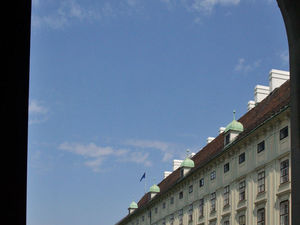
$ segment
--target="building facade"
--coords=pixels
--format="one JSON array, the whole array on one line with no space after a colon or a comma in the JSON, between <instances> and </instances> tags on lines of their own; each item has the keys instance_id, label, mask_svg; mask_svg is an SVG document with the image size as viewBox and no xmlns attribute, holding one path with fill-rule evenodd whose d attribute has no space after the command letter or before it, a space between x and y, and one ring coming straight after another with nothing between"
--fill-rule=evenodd
<instances>
[{"instance_id":1,"label":"building facade","mask_svg":"<svg viewBox=\"0 0 300 225\"><path fill-rule=\"evenodd\" d=\"M165 178L157 185L153 185L148 192L137 203L133 202L129 208L129 214L120 221L117 225L138 225L142 224L149 225L241 225L266 225L290 225L291 217L290 131L290 88L288 71L270 70L269 87L257 85L254 92L254 101L248 101L248 112L241 117L238 121L234 119L225 129L221 129L220 134L215 138L210 138L206 146L197 153L183 160L178 168L171 172L166 173Z\"/></svg>"}]
</instances>

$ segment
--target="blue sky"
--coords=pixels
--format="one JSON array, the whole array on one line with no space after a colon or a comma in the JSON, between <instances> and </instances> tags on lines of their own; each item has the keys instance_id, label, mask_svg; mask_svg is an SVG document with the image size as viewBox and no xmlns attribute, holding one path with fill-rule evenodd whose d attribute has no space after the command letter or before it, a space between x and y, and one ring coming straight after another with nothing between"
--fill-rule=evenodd
<instances>
[{"instance_id":1,"label":"blue sky","mask_svg":"<svg viewBox=\"0 0 300 225\"><path fill-rule=\"evenodd\" d=\"M197 153L206 143L206 137L217 137L219 127L227 125L232 119L232 110L236 109L238 118L247 111L247 102L253 99L254 85L268 85L268 74L271 69L288 70L288 48L283 21L275 0L122 0L84 0L33 0L32 16L28 161L28 198L27 217L28 225L103 225L114 224L127 214L127 209L132 200L138 201L144 192L144 183L138 180L146 171L147 189L154 182L158 183L162 179L164 171L172 169L172 159L184 159L187 149Z\"/></svg>"}]
</instances>

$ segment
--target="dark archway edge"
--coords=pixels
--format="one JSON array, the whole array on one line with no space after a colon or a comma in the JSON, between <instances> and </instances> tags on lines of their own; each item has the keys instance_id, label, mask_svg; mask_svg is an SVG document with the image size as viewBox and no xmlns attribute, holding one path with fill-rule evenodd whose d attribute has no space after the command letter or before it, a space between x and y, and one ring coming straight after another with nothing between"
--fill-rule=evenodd
<instances>
[{"instance_id":1,"label":"dark archway edge","mask_svg":"<svg viewBox=\"0 0 300 225\"><path fill-rule=\"evenodd\" d=\"M26 207L27 175L27 146L28 124L29 72L30 46L31 0L19 0L17 1L7 1L2 5L6 12L10 12L8 17L5 13L5 18L2 18L2 38L4 38L2 51L2 69L3 73L0 77L2 99L1 108L2 117L3 121L2 126L4 133L2 137L3 157L2 169L3 173L2 187L4 187L2 203L6 211L4 220L9 224L26 224ZM300 0L276 0L280 9L285 23L289 47L291 82L291 101L292 111L291 115L292 161L292 215L292 225L300 224L300 217L296 214L300 212L300 104ZM9 146L8 149L3 146Z\"/></svg>"},{"instance_id":2,"label":"dark archway edge","mask_svg":"<svg viewBox=\"0 0 300 225\"><path fill-rule=\"evenodd\" d=\"M288 40L289 52L291 84L291 168L292 172L291 176L292 194L291 193L292 198L291 202L292 210L292 225L296 225L300 224L300 157L300 0L277 0L278 5L281 11L285 25Z\"/></svg>"},{"instance_id":3,"label":"dark archway edge","mask_svg":"<svg viewBox=\"0 0 300 225\"><path fill-rule=\"evenodd\" d=\"M26 207L27 185L27 147L28 125L28 108L29 86L30 35L31 7L31 0L18 0L14 1L1 1L2 14L1 25L1 73L0 77L1 105L1 128L2 132L1 137L1 182L2 192L1 204L4 211L1 224L22 225L26 224Z\"/></svg>"}]
</instances>

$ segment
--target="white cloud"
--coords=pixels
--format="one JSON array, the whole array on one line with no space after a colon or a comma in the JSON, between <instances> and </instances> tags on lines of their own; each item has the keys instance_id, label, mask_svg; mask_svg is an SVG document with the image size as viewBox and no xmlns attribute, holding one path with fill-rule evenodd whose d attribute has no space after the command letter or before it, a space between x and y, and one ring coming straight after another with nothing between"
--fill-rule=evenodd
<instances>
[{"instance_id":1,"label":"white cloud","mask_svg":"<svg viewBox=\"0 0 300 225\"><path fill-rule=\"evenodd\" d=\"M105 160L111 161L126 162L131 162L139 164L143 164L145 166L151 166L152 164L149 158L149 153L145 152L141 152L131 151L127 149L120 148L116 148L109 146L99 146L93 143L86 144L76 143L72 143L64 142L57 147L61 150L69 152L83 157L85 161L84 160L84 165L90 168L94 171L97 172L101 171L101 166Z\"/></svg>"},{"instance_id":2,"label":"white cloud","mask_svg":"<svg viewBox=\"0 0 300 225\"><path fill-rule=\"evenodd\" d=\"M240 0L193 0L190 6L189 7L190 9L198 12L211 13L214 8L218 5L224 6L237 5L240 3Z\"/></svg>"},{"instance_id":3,"label":"white cloud","mask_svg":"<svg viewBox=\"0 0 300 225\"><path fill-rule=\"evenodd\" d=\"M259 67L261 63L261 60L257 60L252 63L246 63L246 60L243 58L239 58L237 63L234 68L234 71L238 72L247 73Z\"/></svg>"},{"instance_id":4,"label":"white cloud","mask_svg":"<svg viewBox=\"0 0 300 225\"><path fill-rule=\"evenodd\" d=\"M41 102L39 102L36 100L31 100L29 103L29 113L32 114L43 114L47 113L48 109L44 106L43 106Z\"/></svg>"},{"instance_id":5,"label":"white cloud","mask_svg":"<svg viewBox=\"0 0 300 225\"><path fill-rule=\"evenodd\" d=\"M131 140L127 140L122 144L129 146L131 146L144 149L146 148L149 149L155 149L160 151L163 155L162 161L167 162L165 161L169 161L175 156L180 155L180 152L179 147L172 143L165 142L154 140L143 140L129 139Z\"/></svg>"},{"instance_id":6,"label":"white cloud","mask_svg":"<svg viewBox=\"0 0 300 225\"><path fill-rule=\"evenodd\" d=\"M65 0L60 2L56 9L52 11L45 15L38 15L38 9L33 10L32 21L32 26L36 28L47 27L54 29L59 29L63 28L68 25L74 20L84 21L82 20L90 21L97 20L101 18L101 14L104 9L98 8L93 7L89 8L82 7L77 1L73 0ZM40 5L39 1L37 0L36 6Z\"/></svg>"},{"instance_id":7,"label":"white cloud","mask_svg":"<svg viewBox=\"0 0 300 225\"><path fill-rule=\"evenodd\" d=\"M48 118L48 111L49 111L47 107L45 107L43 103L39 101L35 100L31 100L29 103L29 109L28 107L29 117L29 124L35 124L43 122L47 120Z\"/></svg>"}]
</instances>

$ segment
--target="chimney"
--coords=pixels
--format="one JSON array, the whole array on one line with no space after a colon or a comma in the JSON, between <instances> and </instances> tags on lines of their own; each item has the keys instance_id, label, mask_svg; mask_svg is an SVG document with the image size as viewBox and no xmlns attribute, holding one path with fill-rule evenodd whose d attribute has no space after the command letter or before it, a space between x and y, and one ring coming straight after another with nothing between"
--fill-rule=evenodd
<instances>
[{"instance_id":1,"label":"chimney","mask_svg":"<svg viewBox=\"0 0 300 225\"><path fill-rule=\"evenodd\" d=\"M212 137L208 137L207 140L207 144L214 140L216 138Z\"/></svg>"},{"instance_id":2,"label":"chimney","mask_svg":"<svg viewBox=\"0 0 300 225\"><path fill-rule=\"evenodd\" d=\"M255 101L251 100L248 102L248 111L249 111L253 108L255 107Z\"/></svg>"},{"instance_id":3,"label":"chimney","mask_svg":"<svg viewBox=\"0 0 300 225\"><path fill-rule=\"evenodd\" d=\"M164 171L164 179L172 173L171 171Z\"/></svg>"},{"instance_id":4,"label":"chimney","mask_svg":"<svg viewBox=\"0 0 300 225\"><path fill-rule=\"evenodd\" d=\"M270 92L271 92L276 88L280 87L283 83L289 79L290 79L290 73L287 71L278 70L272 69L269 74L269 80Z\"/></svg>"},{"instance_id":5,"label":"chimney","mask_svg":"<svg viewBox=\"0 0 300 225\"><path fill-rule=\"evenodd\" d=\"M254 96L255 104L259 103L260 102L266 97L268 96L270 92L270 88L267 86L260 85L256 85L254 91Z\"/></svg>"},{"instance_id":6,"label":"chimney","mask_svg":"<svg viewBox=\"0 0 300 225\"><path fill-rule=\"evenodd\" d=\"M224 127L220 127L219 130L219 134L223 133L226 128Z\"/></svg>"},{"instance_id":7,"label":"chimney","mask_svg":"<svg viewBox=\"0 0 300 225\"><path fill-rule=\"evenodd\" d=\"M173 160L173 171L174 171L178 168L179 168L181 164L183 161L184 160Z\"/></svg>"}]
</instances>

